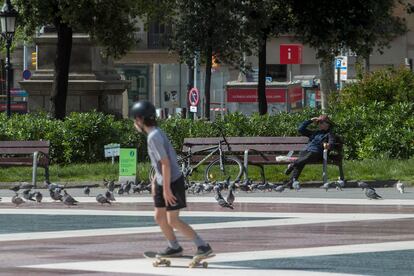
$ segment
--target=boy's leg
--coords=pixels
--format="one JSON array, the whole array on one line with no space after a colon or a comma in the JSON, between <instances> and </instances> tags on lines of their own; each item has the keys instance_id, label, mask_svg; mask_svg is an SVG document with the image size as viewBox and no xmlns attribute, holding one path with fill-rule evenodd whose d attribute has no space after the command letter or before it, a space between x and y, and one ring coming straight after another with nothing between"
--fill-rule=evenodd
<instances>
[{"instance_id":1,"label":"boy's leg","mask_svg":"<svg viewBox=\"0 0 414 276\"><path fill-rule=\"evenodd\" d=\"M197 252L196 252L195 256L206 256L212 253L212 249L209 244L204 241L194 230L192 227L185 222L180 219L179 214L179 210L169 210L171 211L167 211L167 217L169 225L180 232L189 239L193 240L193 241L197 248Z\"/></svg>"},{"instance_id":2,"label":"boy's leg","mask_svg":"<svg viewBox=\"0 0 414 276\"><path fill-rule=\"evenodd\" d=\"M166 208L155 208L155 216L154 218L156 222L160 227L165 237L168 241L171 241L176 240L176 236L175 236L173 228L170 226L168 222Z\"/></svg>"},{"instance_id":3,"label":"boy's leg","mask_svg":"<svg viewBox=\"0 0 414 276\"><path fill-rule=\"evenodd\" d=\"M162 191L163 191L161 186L155 185L153 188L153 193L155 209L155 213L154 218L156 222L160 227L168 243L168 247L163 251L157 253L157 255L162 257L182 255L183 250L179 244L177 240L172 227L168 224L167 213L166 209L165 202Z\"/></svg>"}]
</instances>

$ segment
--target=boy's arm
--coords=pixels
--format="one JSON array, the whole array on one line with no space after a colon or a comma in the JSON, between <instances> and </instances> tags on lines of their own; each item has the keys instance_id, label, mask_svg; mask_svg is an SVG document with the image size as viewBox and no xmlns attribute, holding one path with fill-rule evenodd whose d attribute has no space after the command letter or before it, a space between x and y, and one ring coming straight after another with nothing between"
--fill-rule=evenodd
<instances>
[{"instance_id":1,"label":"boy's arm","mask_svg":"<svg viewBox=\"0 0 414 276\"><path fill-rule=\"evenodd\" d=\"M166 204L167 205L173 205L176 203L176 199L171 190L171 169L170 162L167 156L158 161L161 163L161 167L163 182L163 193Z\"/></svg>"}]
</instances>

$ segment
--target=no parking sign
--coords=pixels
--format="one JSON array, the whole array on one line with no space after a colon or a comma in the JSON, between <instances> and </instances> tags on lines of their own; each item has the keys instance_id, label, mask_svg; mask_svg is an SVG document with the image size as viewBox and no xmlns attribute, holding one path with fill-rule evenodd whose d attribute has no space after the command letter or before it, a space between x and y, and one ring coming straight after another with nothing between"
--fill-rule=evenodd
<instances>
[{"instance_id":1,"label":"no parking sign","mask_svg":"<svg viewBox=\"0 0 414 276\"><path fill-rule=\"evenodd\" d=\"M189 92L189 98L190 108L190 112L197 112L197 106L200 100L200 94L198 89L196 88L192 88Z\"/></svg>"}]
</instances>

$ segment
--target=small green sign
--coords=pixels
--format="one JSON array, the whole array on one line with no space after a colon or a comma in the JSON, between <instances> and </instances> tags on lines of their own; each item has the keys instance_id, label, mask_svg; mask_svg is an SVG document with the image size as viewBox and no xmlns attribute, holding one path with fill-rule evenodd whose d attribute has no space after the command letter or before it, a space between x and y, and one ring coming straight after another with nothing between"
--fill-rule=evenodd
<instances>
[{"instance_id":1,"label":"small green sign","mask_svg":"<svg viewBox=\"0 0 414 276\"><path fill-rule=\"evenodd\" d=\"M122 148L120 149L119 168L119 175L122 176L136 176L137 156L137 150L133 148Z\"/></svg>"}]
</instances>

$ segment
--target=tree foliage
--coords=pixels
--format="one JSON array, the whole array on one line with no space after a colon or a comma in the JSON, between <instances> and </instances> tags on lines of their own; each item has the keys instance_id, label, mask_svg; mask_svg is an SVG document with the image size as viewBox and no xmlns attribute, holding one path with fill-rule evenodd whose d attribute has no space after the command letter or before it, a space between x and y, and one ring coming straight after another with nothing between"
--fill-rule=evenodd
<instances>
[{"instance_id":1,"label":"tree foliage","mask_svg":"<svg viewBox=\"0 0 414 276\"><path fill-rule=\"evenodd\" d=\"M74 31L88 33L92 39L99 45L103 47L104 54L119 57L124 54L134 44L134 32L136 29L134 20L140 11L135 0L120 0L116 1L104 0L16 0L16 4L20 15L19 20L27 36L32 36L41 26L52 25L56 28L57 34L57 46L55 62L55 71L54 82L51 94L51 111L52 116L58 119L64 119L66 112L66 103L68 84L69 67L72 44L72 35Z\"/></svg>"}]
</instances>

